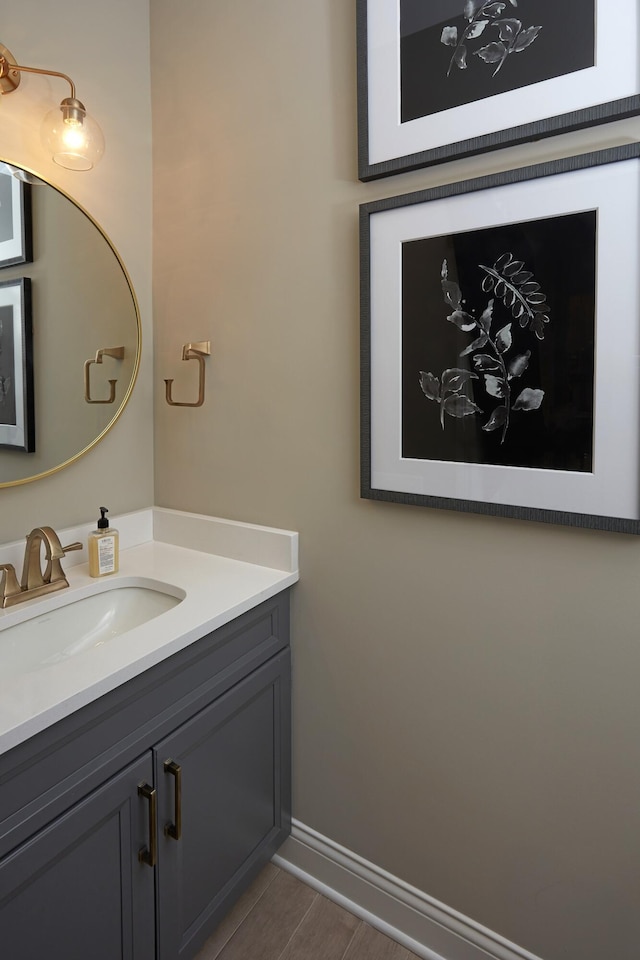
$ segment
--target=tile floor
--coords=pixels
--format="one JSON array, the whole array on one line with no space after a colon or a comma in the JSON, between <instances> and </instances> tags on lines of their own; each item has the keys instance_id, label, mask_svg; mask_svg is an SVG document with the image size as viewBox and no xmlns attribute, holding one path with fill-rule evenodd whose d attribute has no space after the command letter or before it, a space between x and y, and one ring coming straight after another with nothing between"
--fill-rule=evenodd
<instances>
[{"instance_id":1,"label":"tile floor","mask_svg":"<svg viewBox=\"0 0 640 960\"><path fill-rule=\"evenodd\" d=\"M268 864L199 952L195 960L416 960L416 956L406 949L273 864Z\"/></svg>"}]
</instances>

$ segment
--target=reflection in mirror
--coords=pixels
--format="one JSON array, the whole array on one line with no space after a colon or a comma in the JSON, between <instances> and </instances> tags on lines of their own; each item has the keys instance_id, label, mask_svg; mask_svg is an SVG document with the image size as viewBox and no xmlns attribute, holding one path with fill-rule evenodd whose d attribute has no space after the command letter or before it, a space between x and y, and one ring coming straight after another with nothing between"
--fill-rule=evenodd
<instances>
[{"instance_id":1,"label":"reflection in mirror","mask_svg":"<svg viewBox=\"0 0 640 960\"><path fill-rule=\"evenodd\" d=\"M12 385L10 373L19 364L12 340L3 334L0 351L10 404L0 404L0 487L23 483L62 468L92 447L116 421L128 399L137 375L140 353L140 321L135 295L125 269L110 241L88 214L57 189L25 171L0 162L0 237L21 228L16 208L21 202L25 235L32 237L31 262L3 263L0 254L0 283L12 284L24 280L30 289L31 343L22 345L21 357L29 357L32 363L33 387L31 452L5 441L12 429L11 418L24 397L15 395L16 378ZM94 397L107 400L113 395L113 402L88 402L85 389L85 364L98 362L91 369L91 388ZM28 316L21 327L15 322L2 327L13 332L30 327ZM21 200L17 200L15 184L19 184Z\"/></svg>"}]
</instances>

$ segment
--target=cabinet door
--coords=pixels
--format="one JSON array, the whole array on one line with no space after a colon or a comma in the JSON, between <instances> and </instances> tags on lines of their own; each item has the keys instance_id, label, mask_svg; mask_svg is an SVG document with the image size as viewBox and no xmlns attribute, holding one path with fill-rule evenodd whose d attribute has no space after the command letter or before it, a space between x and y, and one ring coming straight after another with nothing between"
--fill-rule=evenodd
<instances>
[{"instance_id":1,"label":"cabinet door","mask_svg":"<svg viewBox=\"0 0 640 960\"><path fill-rule=\"evenodd\" d=\"M261 864L267 861L289 832L290 756L290 663L288 651L276 657L202 711L156 747L156 781L159 787L159 805L158 925L161 960L192 957ZM181 829L176 831L176 805L181 806Z\"/></svg>"},{"instance_id":2,"label":"cabinet door","mask_svg":"<svg viewBox=\"0 0 640 960\"><path fill-rule=\"evenodd\" d=\"M48 957L81 960L153 960L155 953L154 907L154 870L138 860L138 851L149 843L149 801L138 795L138 783L151 780L153 772L151 753L133 764L47 826L0 861L0 955L8 960L32 960Z\"/></svg>"}]
</instances>

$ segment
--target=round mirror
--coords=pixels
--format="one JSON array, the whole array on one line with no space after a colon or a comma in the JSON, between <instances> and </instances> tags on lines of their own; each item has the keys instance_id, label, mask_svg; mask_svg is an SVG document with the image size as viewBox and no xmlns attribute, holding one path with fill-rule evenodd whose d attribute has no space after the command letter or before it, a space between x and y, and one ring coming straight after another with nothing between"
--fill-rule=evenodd
<instances>
[{"instance_id":1,"label":"round mirror","mask_svg":"<svg viewBox=\"0 0 640 960\"><path fill-rule=\"evenodd\" d=\"M114 247L96 222L64 193L24 170L0 161L0 487L24 483L57 471L90 450L111 428L124 409L133 388L140 360L141 330L137 301L128 275Z\"/></svg>"}]
</instances>

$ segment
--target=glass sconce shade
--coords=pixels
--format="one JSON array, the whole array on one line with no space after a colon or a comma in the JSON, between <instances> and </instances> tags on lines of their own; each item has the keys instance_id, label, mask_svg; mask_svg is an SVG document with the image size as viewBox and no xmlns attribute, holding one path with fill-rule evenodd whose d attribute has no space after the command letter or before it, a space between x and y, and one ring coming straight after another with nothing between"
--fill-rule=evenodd
<instances>
[{"instance_id":1,"label":"glass sconce shade","mask_svg":"<svg viewBox=\"0 0 640 960\"><path fill-rule=\"evenodd\" d=\"M99 126L93 118L87 114L83 104L75 98L66 98L61 102L60 106L52 110L45 116L41 128L41 136L43 143L54 161L65 168L80 171L92 169L104 153L104 137Z\"/></svg>"}]
</instances>

